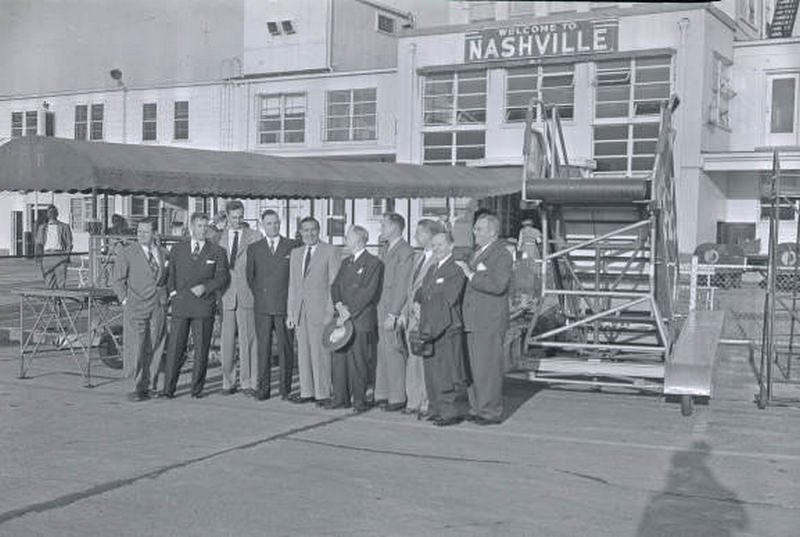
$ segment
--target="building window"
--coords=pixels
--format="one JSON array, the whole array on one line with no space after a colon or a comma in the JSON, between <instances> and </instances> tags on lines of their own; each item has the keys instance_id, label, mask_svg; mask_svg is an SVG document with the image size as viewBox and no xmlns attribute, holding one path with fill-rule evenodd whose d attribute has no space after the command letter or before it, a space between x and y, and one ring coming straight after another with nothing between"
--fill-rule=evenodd
<instances>
[{"instance_id":1,"label":"building window","mask_svg":"<svg viewBox=\"0 0 800 537\"><path fill-rule=\"evenodd\" d=\"M395 200L392 198L375 198L371 200L371 219L381 219L386 212L395 212Z\"/></svg>"},{"instance_id":2,"label":"building window","mask_svg":"<svg viewBox=\"0 0 800 537\"><path fill-rule=\"evenodd\" d=\"M466 161L483 159L485 155L485 131L459 131L427 132L423 133L423 164L434 165L466 165Z\"/></svg>"},{"instance_id":3,"label":"building window","mask_svg":"<svg viewBox=\"0 0 800 537\"><path fill-rule=\"evenodd\" d=\"M213 219L213 198L209 197L193 197L193 212L209 215L208 216Z\"/></svg>"},{"instance_id":4,"label":"building window","mask_svg":"<svg viewBox=\"0 0 800 537\"><path fill-rule=\"evenodd\" d=\"M89 129L90 140L96 141L103 140L104 104L92 104L90 107L90 131Z\"/></svg>"},{"instance_id":5,"label":"building window","mask_svg":"<svg viewBox=\"0 0 800 537\"><path fill-rule=\"evenodd\" d=\"M83 198L72 198L70 201L70 225L73 231L83 231L84 227L83 208Z\"/></svg>"},{"instance_id":6,"label":"building window","mask_svg":"<svg viewBox=\"0 0 800 537\"><path fill-rule=\"evenodd\" d=\"M296 33L291 20L285 20L281 21L281 27L283 31L284 34L289 35Z\"/></svg>"},{"instance_id":7,"label":"building window","mask_svg":"<svg viewBox=\"0 0 800 537\"><path fill-rule=\"evenodd\" d=\"M377 31L388 34L395 34L395 19L385 15L378 13L377 16Z\"/></svg>"},{"instance_id":8,"label":"building window","mask_svg":"<svg viewBox=\"0 0 800 537\"><path fill-rule=\"evenodd\" d=\"M174 106L174 140L187 140L189 137L189 101L175 101Z\"/></svg>"},{"instance_id":9,"label":"building window","mask_svg":"<svg viewBox=\"0 0 800 537\"><path fill-rule=\"evenodd\" d=\"M795 129L796 87L796 77L776 78L772 80L771 95L770 133L775 134L782 134L793 133Z\"/></svg>"},{"instance_id":10,"label":"building window","mask_svg":"<svg viewBox=\"0 0 800 537\"><path fill-rule=\"evenodd\" d=\"M25 114L25 135L34 135L38 134L38 113L35 111L26 111Z\"/></svg>"},{"instance_id":11,"label":"building window","mask_svg":"<svg viewBox=\"0 0 800 537\"><path fill-rule=\"evenodd\" d=\"M778 219L792 221L795 219L796 209L797 207L794 199L782 197L777 205ZM760 220L767 220L773 216L772 201L770 198L761 198L760 203Z\"/></svg>"},{"instance_id":12,"label":"building window","mask_svg":"<svg viewBox=\"0 0 800 537\"><path fill-rule=\"evenodd\" d=\"M142 141L153 141L157 140L157 103L143 103L142 128Z\"/></svg>"},{"instance_id":13,"label":"building window","mask_svg":"<svg viewBox=\"0 0 800 537\"><path fill-rule=\"evenodd\" d=\"M82 197L75 197L70 199L70 224L73 230L81 232L88 231L90 222L101 222L106 212L106 205L103 197L98 196L98 211L95 217L94 205L92 196L84 196Z\"/></svg>"},{"instance_id":14,"label":"building window","mask_svg":"<svg viewBox=\"0 0 800 537\"><path fill-rule=\"evenodd\" d=\"M346 228L346 207L344 199L337 198L333 199L328 199L328 216L327 221L328 237L344 237Z\"/></svg>"},{"instance_id":15,"label":"building window","mask_svg":"<svg viewBox=\"0 0 800 537\"><path fill-rule=\"evenodd\" d=\"M482 70L469 71L434 74L427 76L425 80L424 101L424 125L481 124L485 122L486 114L486 72Z\"/></svg>"},{"instance_id":16,"label":"building window","mask_svg":"<svg viewBox=\"0 0 800 537\"><path fill-rule=\"evenodd\" d=\"M274 21L269 21L265 24L267 24L267 28L269 32L272 36L277 36L281 34L281 32L279 28L278 23Z\"/></svg>"},{"instance_id":17,"label":"building window","mask_svg":"<svg viewBox=\"0 0 800 537\"><path fill-rule=\"evenodd\" d=\"M305 132L306 100L306 93L294 93L292 94L285 94L265 95L261 97L261 103L258 138L260 144L303 143Z\"/></svg>"},{"instance_id":18,"label":"building window","mask_svg":"<svg viewBox=\"0 0 800 537\"><path fill-rule=\"evenodd\" d=\"M327 92L326 142L377 140L377 113L376 88L366 88L364 89L338 90Z\"/></svg>"},{"instance_id":19,"label":"building window","mask_svg":"<svg viewBox=\"0 0 800 537\"><path fill-rule=\"evenodd\" d=\"M594 126L594 133L593 152L597 174L611 173L619 175L638 174L651 171L654 163L655 153L659 130L659 123L636 123L632 124L600 125Z\"/></svg>"},{"instance_id":20,"label":"building window","mask_svg":"<svg viewBox=\"0 0 800 537\"><path fill-rule=\"evenodd\" d=\"M75 108L75 119L74 138L77 140L86 140L88 133L88 105L77 105Z\"/></svg>"},{"instance_id":21,"label":"building window","mask_svg":"<svg viewBox=\"0 0 800 537\"><path fill-rule=\"evenodd\" d=\"M726 59L719 56L715 55L713 62L713 77L710 108L709 113L709 121L724 128L730 128L730 123L729 112L731 99L736 95L732 89L731 74L731 62Z\"/></svg>"},{"instance_id":22,"label":"building window","mask_svg":"<svg viewBox=\"0 0 800 537\"><path fill-rule=\"evenodd\" d=\"M617 118L632 118L660 114L660 105L670 97L670 72L671 60L670 56L659 56L629 59L600 61L596 63L596 92L595 115L596 119Z\"/></svg>"},{"instance_id":23,"label":"building window","mask_svg":"<svg viewBox=\"0 0 800 537\"><path fill-rule=\"evenodd\" d=\"M11 117L11 137L19 137L23 136L23 128L24 124L22 112L12 112Z\"/></svg>"},{"instance_id":24,"label":"building window","mask_svg":"<svg viewBox=\"0 0 800 537\"><path fill-rule=\"evenodd\" d=\"M559 116L563 119L574 119L574 64L555 64L550 65L528 66L508 69L506 75L506 99L505 118L506 122L516 122L525 120L527 108L531 98L537 98L548 104L558 105ZM534 121L540 121L538 106L534 112Z\"/></svg>"},{"instance_id":25,"label":"building window","mask_svg":"<svg viewBox=\"0 0 800 537\"><path fill-rule=\"evenodd\" d=\"M44 113L45 125L45 129L44 136L55 137L55 113L50 111Z\"/></svg>"},{"instance_id":26,"label":"building window","mask_svg":"<svg viewBox=\"0 0 800 537\"><path fill-rule=\"evenodd\" d=\"M130 216L146 217L147 216L158 216L159 210L159 199L145 196L130 196Z\"/></svg>"}]
</instances>

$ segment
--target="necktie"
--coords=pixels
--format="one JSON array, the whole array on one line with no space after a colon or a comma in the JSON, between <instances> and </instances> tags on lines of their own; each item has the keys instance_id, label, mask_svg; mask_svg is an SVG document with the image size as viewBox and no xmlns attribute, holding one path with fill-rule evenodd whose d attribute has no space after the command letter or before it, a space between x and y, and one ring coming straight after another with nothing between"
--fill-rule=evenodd
<instances>
[{"instance_id":1,"label":"necktie","mask_svg":"<svg viewBox=\"0 0 800 537\"><path fill-rule=\"evenodd\" d=\"M304 272L303 270L304 277L306 276L309 270L310 262L311 262L312 248L311 246L307 246L306 252L304 260Z\"/></svg>"},{"instance_id":2,"label":"necktie","mask_svg":"<svg viewBox=\"0 0 800 537\"><path fill-rule=\"evenodd\" d=\"M274 256L275 252L275 243L273 239L270 239L269 242L271 252Z\"/></svg>"},{"instance_id":3,"label":"necktie","mask_svg":"<svg viewBox=\"0 0 800 537\"><path fill-rule=\"evenodd\" d=\"M148 258L148 262L154 274L158 272L158 264L153 254L153 253L152 249L149 249Z\"/></svg>"},{"instance_id":4,"label":"necktie","mask_svg":"<svg viewBox=\"0 0 800 537\"><path fill-rule=\"evenodd\" d=\"M230 256L229 267L232 271L234 269L235 265L236 258L238 253L238 246L239 232L234 230L234 236L230 252Z\"/></svg>"},{"instance_id":5,"label":"necktie","mask_svg":"<svg viewBox=\"0 0 800 537\"><path fill-rule=\"evenodd\" d=\"M416 282L420 273L421 269L425 262L425 257L423 256L420 260L415 269L413 274L412 281L412 282Z\"/></svg>"},{"instance_id":6,"label":"necktie","mask_svg":"<svg viewBox=\"0 0 800 537\"><path fill-rule=\"evenodd\" d=\"M194 247L192 252L192 256L196 258L197 257L199 256L200 252L200 244L199 242L195 242Z\"/></svg>"}]
</instances>

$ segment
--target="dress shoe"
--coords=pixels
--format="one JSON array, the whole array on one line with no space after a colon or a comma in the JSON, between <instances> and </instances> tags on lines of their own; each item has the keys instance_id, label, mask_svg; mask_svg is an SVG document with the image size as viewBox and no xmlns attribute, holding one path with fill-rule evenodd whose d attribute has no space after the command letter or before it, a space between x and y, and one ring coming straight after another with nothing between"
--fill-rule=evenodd
<instances>
[{"instance_id":1,"label":"dress shoe","mask_svg":"<svg viewBox=\"0 0 800 537\"><path fill-rule=\"evenodd\" d=\"M201 392L196 392L198 393L192 393L191 396L194 399L201 399L205 397L205 394Z\"/></svg>"},{"instance_id":2,"label":"dress shoe","mask_svg":"<svg viewBox=\"0 0 800 537\"><path fill-rule=\"evenodd\" d=\"M441 418L440 417L440 416L433 414L426 416L426 421L435 421Z\"/></svg>"},{"instance_id":3,"label":"dress shoe","mask_svg":"<svg viewBox=\"0 0 800 537\"><path fill-rule=\"evenodd\" d=\"M271 396L269 393L265 393L253 392L252 396L253 396L254 399L258 401L262 401L267 400L271 398Z\"/></svg>"},{"instance_id":4,"label":"dress shoe","mask_svg":"<svg viewBox=\"0 0 800 537\"><path fill-rule=\"evenodd\" d=\"M385 399L374 400L374 406L378 406L377 407L382 409L388 405L388 401L389 400Z\"/></svg>"},{"instance_id":5,"label":"dress shoe","mask_svg":"<svg viewBox=\"0 0 800 537\"><path fill-rule=\"evenodd\" d=\"M328 406L330 404L331 400L330 398L325 398L327 399L322 399L316 400L316 405L319 407L324 408Z\"/></svg>"},{"instance_id":6,"label":"dress shoe","mask_svg":"<svg viewBox=\"0 0 800 537\"><path fill-rule=\"evenodd\" d=\"M346 403L334 403L332 400L327 403L324 408L330 410L341 409L350 407L350 404Z\"/></svg>"},{"instance_id":7,"label":"dress shoe","mask_svg":"<svg viewBox=\"0 0 800 537\"><path fill-rule=\"evenodd\" d=\"M417 410L409 408L403 408L401 411L402 414L407 415L418 415L419 413Z\"/></svg>"},{"instance_id":8,"label":"dress shoe","mask_svg":"<svg viewBox=\"0 0 800 537\"><path fill-rule=\"evenodd\" d=\"M440 418L433 420L433 424L437 426L442 427L450 426L458 424L464 421L464 419L461 415L448 418Z\"/></svg>"},{"instance_id":9,"label":"dress shoe","mask_svg":"<svg viewBox=\"0 0 800 537\"><path fill-rule=\"evenodd\" d=\"M230 388L224 389L221 390L221 395L226 396L231 395L237 392L237 390L234 386Z\"/></svg>"},{"instance_id":10,"label":"dress shoe","mask_svg":"<svg viewBox=\"0 0 800 537\"><path fill-rule=\"evenodd\" d=\"M161 399L174 399L175 397L175 395L171 393L163 392L162 392L158 394L158 398Z\"/></svg>"},{"instance_id":11,"label":"dress shoe","mask_svg":"<svg viewBox=\"0 0 800 537\"><path fill-rule=\"evenodd\" d=\"M151 398L149 393L145 391L145 392L138 392L129 393L128 398L130 401L137 402L149 400Z\"/></svg>"},{"instance_id":12,"label":"dress shoe","mask_svg":"<svg viewBox=\"0 0 800 537\"><path fill-rule=\"evenodd\" d=\"M382 407L382 410L388 412L395 412L403 410L405 407L405 403L395 403L393 404L388 404Z\"/></svg>"},{"instance_id":13,"label":"dress shoe","mask_svg":"<svg viewBox=\"0 0 800 537\"><path fill-rule=\"evenodd\" d=\"M297 394L296 394L289 397L289 401L293 402L291 403L302 404L311 403L315 401L314 397L303 397Z\"/></svg>"},{"instance_id":14,"label":"dress shoe","mask_svg":"<svg viewBox=\"0 0 800 537\"><path fill-rule=\"evenodd\" d=\"M490 419L484 418L480 416L475 416L470 420L477 425L486 426L493 425L497 425L501 423L501 420L497 419Z\"/></svg>"},{"instance_id":15,"label":"dress shoe","mask_svg":"<svg viewBox=\"0 0 800 537\"><path fill-rule=\"evenodd\" d=\"M256 393L256 391L252 389L245 389L240 392L243 395L247 397L255 397Z\"/></svg>"},{"instance_id":16,"label":"dress shoe","mask_svg":"<svg viewBox=\"0 0 800 537\"><path fill-rule=\"evenodd\" d=\"M351 411L355 414L358 414L363 413L369 410L370 406L366 404L359 404L353 406L353 410Z\"/></svg>"}]
</instances>

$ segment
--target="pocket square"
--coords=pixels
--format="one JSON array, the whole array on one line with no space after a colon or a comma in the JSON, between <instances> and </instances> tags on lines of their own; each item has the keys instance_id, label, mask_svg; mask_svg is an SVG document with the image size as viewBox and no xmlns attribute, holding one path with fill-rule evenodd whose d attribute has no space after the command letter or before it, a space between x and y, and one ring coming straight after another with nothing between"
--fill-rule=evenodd
<instances>
[{"instance_id":1,"label":"pocket square","mask_svg":"<svg viewBox=\"0 0 800 537\"><path fill-rule=\"evenodd\" d=\"M488 269L484 263L482 262L481 262L477 265L476 270L477 272L481 272L489 270Z\"/></svg>"},{"instance_id":2,"label":"pocket square","mask_svg":"<svg viewBox=\"0 0 800 537\"><path fill-rule=\"evenodd\" d=\"M438 278L437 279L435 282L437 284L443 284L444 282L444 278L442 277Z\"/></svg>"},{"instance_id":3,"label":"pocket square","mask_svg":"<svg viewBox=\"0 0 800 537\"><path fill-rule=\"evenodd\" d=\"M357 270L357 274L359 274L359 275L363 273L364 272L364 268L362 267Z\"/></svg>"},{"instance_id":4,"label":"pocket square","mask_svg":"<svg viewBox=\"0 0 800 537\"><path fill-rule=\"evenodd\" d=\"M206 264L212 264L216 263L216 261L212 259L208 259L207 261L206 259Z\"/></svg>"}]
</instances>

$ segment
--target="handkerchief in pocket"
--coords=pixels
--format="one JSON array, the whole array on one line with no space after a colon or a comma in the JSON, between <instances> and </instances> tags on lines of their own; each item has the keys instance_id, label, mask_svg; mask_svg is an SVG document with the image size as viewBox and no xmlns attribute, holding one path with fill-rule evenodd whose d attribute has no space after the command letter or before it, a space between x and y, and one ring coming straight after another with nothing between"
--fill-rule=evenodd
<instances>
[{"instance_id":1,"label":"handkerchief in pocket","mask_svg":"<svg viewBox=\"0 0 800 537\"><path fill-rule=\"evenodd\" d=\"M442 277L438 278L437 279L435 282L437 284L443 284L444 282L444 278Z\"/></svg>"},{"instance_id":2,"label":"handkerchief in pocket","mask_svg":"<svg viewBox=\"0 0 800 537\"><path fill-rule=\"evenodd\" d=\"M477 265L476 270L477 272L481 272L489 270L488 269L484 263L482 262L481 262Z\"/></svg>"},{"instance_id":3,"label":"handkerchief in pocket","mask_svg":"<svg viewBox=\"0 0 800 537\"><path fill-rule=\"evenodd\" d=\"M214 264L216 261L212 259L208 259L207 261L206 259L206 264Z\"/></svg>"}]
</instances>

